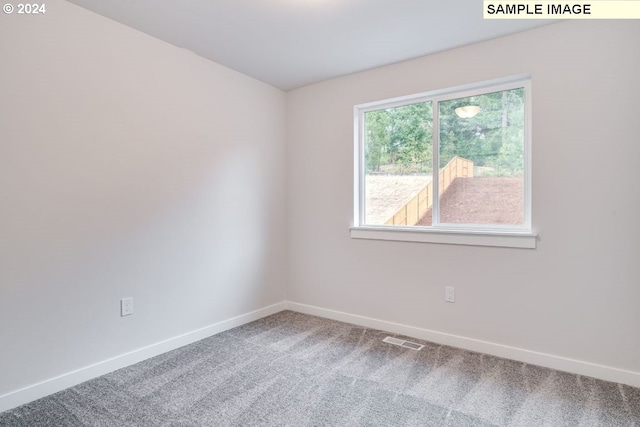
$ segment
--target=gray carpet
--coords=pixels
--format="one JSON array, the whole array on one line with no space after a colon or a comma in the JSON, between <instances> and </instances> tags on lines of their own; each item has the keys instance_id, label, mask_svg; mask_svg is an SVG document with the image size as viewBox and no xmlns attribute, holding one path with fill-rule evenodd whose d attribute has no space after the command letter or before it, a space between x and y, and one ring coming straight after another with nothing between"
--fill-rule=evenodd
<instances>
[{"instance_id":1,"label":"gray carpet","mask_svg":"<svg viewBox=\"0 0 640 427\"><path fill-rule=\"evenodd\" d=\"M416 351L381 342L388 333L292 312L285 311L120 370L7 412L0 414L0 426L368 426L640 426L640 389L429 343L422 350Z\"/></svg>"}]
</instances>

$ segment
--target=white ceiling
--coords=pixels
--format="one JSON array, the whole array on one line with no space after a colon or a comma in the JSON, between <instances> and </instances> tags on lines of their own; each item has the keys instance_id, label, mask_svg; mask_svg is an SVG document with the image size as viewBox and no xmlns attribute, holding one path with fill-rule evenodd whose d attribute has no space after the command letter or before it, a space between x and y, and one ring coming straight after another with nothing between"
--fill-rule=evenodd
<instances>
[{"instance_id":1,"label":"white ceiling","mask_svg":"<svg viewBox=\"0 0 640 427\"><path fill-rule=\"evenodd\" d=\"M481 0L126 0L68 0L73 3L168 42L279 88L288 90L326 79L401 61L547 24L552 21L532 20L483 20Z\"/></svg>"}]
</instances>

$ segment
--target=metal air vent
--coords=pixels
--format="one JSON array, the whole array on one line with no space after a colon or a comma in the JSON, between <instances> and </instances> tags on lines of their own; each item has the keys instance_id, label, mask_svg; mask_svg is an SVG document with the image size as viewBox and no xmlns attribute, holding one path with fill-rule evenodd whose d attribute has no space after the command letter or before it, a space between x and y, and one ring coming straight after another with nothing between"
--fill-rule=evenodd
<instances>
[{"instance_id":1,"label":"metal air vent","mask_svg":"<svg viewBox=\"0 0 640 427\"><path fill-rule=\"evenodd\" d=\"M424 346L417 343L412 342L388 336L382 341L384 342L403 347L418 351L419 350L421 350Z\"/></svg>"}]
</instances>

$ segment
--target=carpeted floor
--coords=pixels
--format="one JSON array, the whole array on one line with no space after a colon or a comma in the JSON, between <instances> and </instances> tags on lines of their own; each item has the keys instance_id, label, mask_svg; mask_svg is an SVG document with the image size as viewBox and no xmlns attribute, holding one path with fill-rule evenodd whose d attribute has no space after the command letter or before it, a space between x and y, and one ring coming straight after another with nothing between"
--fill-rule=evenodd
<instances>
[{"instance_id":1,"label":"carpeted floor","mask_svg":"<svg viewBox=\"0 0 640 427\"><path fill-rule=\"evenodd\" d=\"M285 311L148 360L1 414L0 426L396 426L640 426L640 389L429 343L420 352L381 342L388 333L292 312Z\"/></svg>"}]
</instances>

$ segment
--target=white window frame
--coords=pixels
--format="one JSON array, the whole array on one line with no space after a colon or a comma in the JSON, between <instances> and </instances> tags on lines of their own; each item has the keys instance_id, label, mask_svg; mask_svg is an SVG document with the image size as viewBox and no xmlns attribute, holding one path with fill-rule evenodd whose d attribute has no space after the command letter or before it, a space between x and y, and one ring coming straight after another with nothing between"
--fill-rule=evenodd
<instances>
[{"instance_id":1,"label":"white window frame","mask_svg":"<svg viewBox=\"0 0 640 427\"><path fill-rule=\"evenodd\" d=\"M523 248L536 248L537 234L532 230L531 209L531 138L532 134L531 117L531 79L529 75L520 75L423 93L356 105L354 111L354 217L351 232L351 238L416 242ZM432 102L433 116L433 194L439 194L438 186L439 156L439 103L448 100L508 90L517 88L524 88L524 209L525 219L523 225L500 225L440 224L438 220L439 210L439 197L434 197L433 207L434 217L434 225L426 227L414 226L367 225L364 221L365 215L365 203L364 116L366 112L423 102Z\"/></svg>"}]
</instances>

